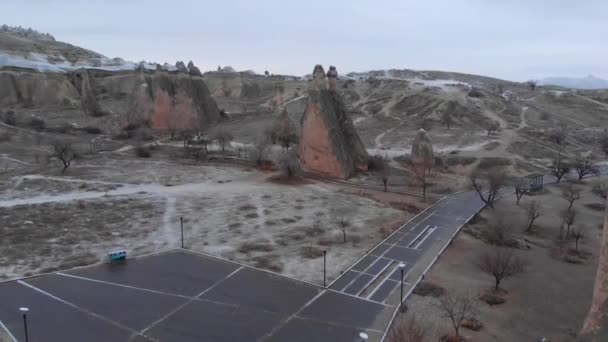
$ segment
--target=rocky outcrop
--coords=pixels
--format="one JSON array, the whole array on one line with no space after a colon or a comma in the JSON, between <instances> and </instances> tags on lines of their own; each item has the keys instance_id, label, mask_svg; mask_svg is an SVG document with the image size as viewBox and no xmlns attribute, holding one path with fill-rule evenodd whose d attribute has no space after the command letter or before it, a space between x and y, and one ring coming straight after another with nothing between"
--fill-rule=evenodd
<instances>
[{"instance_id":1,"label":"rocky outcrop","mask_svg":"<svg viewBox=\"0 0 608 342\"><path fill-rule=\"evenodd\" d=\"M178 72L187 73L189 72L188 68L186 66L183 61L177 61L175 65L176 69L177 67Z\"/></svg>"},{"instance_id":2,"label":"rocky outcrop","mask_svg":"<svg viewBox=\"0 0 608 342\"><path fill-rule=\"evenodd\" d=\"M599 342L608 341L608 207L607 207L604 220L603 237L595 283L592 302L590 310L579 336L578 341L593 342Z\"/></svg>"},{"instance_id":3,"label":"rocky outcrop","mask_svg":"<svg viewBox=\"0 0 608 342\"><path fill-rule=\"evenodd\" d=\"M330 66L328 71L327 74L329 90L334 91L336 90L337 80L338 75L337 70L335 66Z\"/></svg>"},{"instance_id":4,"label":"rocky outcrop","mask_svg":"<svg viewBox=\"0 0 608 342\"><path fill-rule=\"evenodd\" d=\"M51 73L47 74L37 72L33 72L12 70L0 70L0 106L7 107L43 108L49 106L74 106L79 104L80 100L80 96L76 87L64 75Z\"/></svg>"},{"instance_id":5,"label":"rocky outcrop","mask_svg":"<svg viewBox=\"0 0 608 342\"><path fill-rule=\"evenodd\" d=\"M192 61L189 61L187 67L191 76L198 76L202 77L203 75L199 68L194 65Z\"/></svg>"},{"instance_id":6,"label":"rocky outcrop","mask_svg":"<svg viewBox=\"0 0 608 342\"><path fill-rule=\"evenodd\" d=\"M359 170L366 170L369 157L360 138L357 133L350 117L347 112L346 107L340 96L336 91L328 90L326 76L322 66L317 64L313 72L313 77L305 111L302 118L302 132L298 148L298 153L302 166L306 171L326 176L344 179L351 177Z\"/></svg>"},{"instance_id":7,"label":"rocky outcrop","mask_svg":"<svg viewBox=\"0 0 608 342\"><path fill-rule=\"evenodd\" d=\"M419 129L416 135L411 151L411 161L416 164L422 164L431 167L434 163L435 159L434 156L433 147L430 139L427 133L424 129Z\"/></svg>"},{"instance_id":8,"label":"rocky outcrop","mask_svg":"<svg viewBox=\"0 0 608 342\"><path fill-rule=\"evenodd\" d=\"M85 114L92 116L102 116L106 114L102 109L98 102L96 98L95 93L91 84L90 76L88 70L84 69L79 69L74 72L74 82L79 83L80 87L81 106Z\"/></svg>"},{"instance_id":9,"label":"rocky outcrop","mask_svg":"<svg viewBox=\"0 0 608 342\"><path fill-rule=\"evenodd\" d=\"M146 124L156 129L175 131L176 130L206 128L220 120L219 110L202 78L185 74L170 74L166 72L157 72L150 74L141 73L131 95L129 109L127 117L127 123L137 125Z\"/></svg>"}]
</instances>

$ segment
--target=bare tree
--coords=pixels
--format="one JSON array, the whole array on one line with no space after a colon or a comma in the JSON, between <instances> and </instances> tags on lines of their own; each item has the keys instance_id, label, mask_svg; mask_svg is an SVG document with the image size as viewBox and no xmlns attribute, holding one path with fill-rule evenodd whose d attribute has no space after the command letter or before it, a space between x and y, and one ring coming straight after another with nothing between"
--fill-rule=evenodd
<instances>
[{"instance_id":1,"label":"bare tree","mask_svg":"<svg viewBox=\"0 0 608 342\"><path fill-rule=\"evenodd\" d=\"M567 161L563 158L561 154L558 154L553 160L552 164L549 166L549 170L551 174L557 178L557 182L558 184L563 177L565 175L570 171L571 167Z\"/></svg>"},{"instance_id":2,"label":"bare tree","mask_svg":"<svg viewBox=\"0 0 608 342\"><path fill-rule=\"evenodd\" d=\"M384 188L384 192L387 192L387 188L388 182L390 175L390 164L389 166L390 161L388 157L385 155L376 154L378 155L373 156L369 164L374 166L372 167L377 170L381 179Z\"/></svg>"},{"instance_id":3,"label":"bare tree","mask_svg":"<svg viewBox=\"0 0 608 342\"><path fill-rule=\"evenodd\" d=\"M223 152L225 152L226 147L230 145L230 143L234 138L232 134L222 129L216 131L212 138L212 141L217 141L218 144Z\"/></svg>"},{"instance_id":4,"label":"bare tree","mask_svg":"<svg viewBox=\"0 0 608 342\"><path fill-rule=\"evenodd\" d=\"M491 121L486 125L487 135L488 137L493 133L499 130L500 126L500 124L496 121Z\"/></svg>"},{"instance_id":5,"label":"bare tree","mask_svg":"<svg viewBox=\"0 0 608 342\"><path fill-rule=\"evenodd\" d=\"M62 173L64 173L70 166L73 160L77 159L79 157L78 154L72 145L72 142L65 140L59 140L54 142L53 142L52 146L53 150L51 153L50 157L56 159L61 162L63 166Z\"/></svg>"},{"instance_id":6,"label":"bare tree","mask_svg":"<svg viewBox=\"0 0 608 342\"><path fill-rule=\"evenodd\" d=\"M427 341L428 328L429 327L425 325L414 316L413 315L408 318L406 318L395 320L390 330L388 337L388 342L422 342Z\"/></svg>"},{"instance_id":7,"label":"bare tree","mask_svg":"<svg viewBox=\"0 0 608 342\"><path fill-rule=\"evenodd\" d=\"M423 202L427 201L426 200L426 191L429 185L431 184L429 180L429 172L427 172L431 167L428 163L424 162L414 162L410 164L410 168L415 177L417 182L422 189L423 197Z\"/></svg>"},{"instance_id":8,"label":"bare tree","mask_svg":"<svg viewBox=\"0 0 608 342\"><path fill-rule=\"evenodd\" d=\"M453 119L451 112L446 110L446 111L443 112L441 116L441 121L445 126L446 124L447 129L450 130L451 126L453 123L454 122Z\"/></svg>"},{"instance_id":9,"label":"bare tree","mask_svg":"<svg viewBox=\"0 0 608 342\"><path fill-rule=\"evenodd\" d=\"M565 237L568 238L570 235L570 229L571 227L574 223L576 219L578 212L575 208L566 208L561 211L560 215L563 223L564 224L560 226L560 238L564 238L563 233L563 227L565 224L567 228Z\"/></svg>"},{"instance_id":10,"label":"bare tree","mask_svg":"<svg viewBox=\"0 0 608 342\"><path fill-rule=\"evenodd\" d=\"M578 180L583 180L581 179L588 175L597 174L598 172L597 168L591 156L584 157L580 157L576 158L573 164L573 167L577 173L578 177Z\"/></svg>"},{"instance_id":11,"label":"bare tree","mask_svg":"<svg viewBox=\"0 0 608 342\"><path fill-rule=\"evenodd\" d=\"M605 129L601 137L600 138L600 147L606 158L608 158L608 131L606 130Z\"/></svg>"},{"instance_id":12,"label":"bare tree","mask_svg":"<svg viewBox=\"0 0 608 342\"><path fill-rule=\"evenodd\" d=\"M572 183L568 183L567 187L562 188L562 196L569 204L568 209L572 208L575 201L580 199L581 197L581 190L575 187Z\"/></svg>"},{"instance_id":13,"label":"bare tree","mask_svg":"<svg viewBox=\"0 0 608 342\"><path fill-rule=\"evenodd\" d=\"M472 186L479 196L482 201L490 208L494 208L494 202L500 188L504 186L506 182L506 176L505 172L497 168L493 168L484 174L477 170L470 175L470 181Z\"/></svg>"},{"instance_id":14,"label":"bare tree","mask_svg":"<svg viewBox=\"0 0 608 342\"><path fill-rule=\"evenodd\" d=\"M333 222L340 231L342 232L343 236L343 242L346 243L347 239L347 230L350 225L350 222L343 216L335 215L332 219Z\"/></svg>"},{"instance_id":15,"label":"bare tree","mask_svg":"<svg viewBox=\"0 0 608 342\"><path fill-rule=\"evenodd\" d=\"M538 201L532 201L527 204L526 209L527 212L528 224L525 230L526 233L530 233L533 229L534 223L542 214L543 213L543 209L541 203Z\"/></svg>"},{"instance_id":16,"label":"bare tree","mask_svg":"<svg viewBox=\"0 0 608 342\"><path fill-rule=\"evenodd\" d=\"M472 318L477 314L477 309L475 305L475 299L467 293L455 294L448 293L441 297L439 306L445 317L449 319L453 327L456 341L460 341L459 330L464 320Z\"/></svg>"},{"instance_id":17,"label":"bare tree","mask_svg":"<svg viewBox=\"0 0 608 342\"><path fill-rule=\"evenodd\" d=\"M528 82L527 80L527 85L530 87L531 91L535 91L538 82L535 80L529 80Z\"/></svg>"},{"instance_id":18,"label":"bare tree","mask_svg":"<svg viewBox=\"0 0 608 342\"><path fill-rule=\"evenodd\" d=\"M496 247L493 252L486 253L481 256L479 267L484 272L494 277L494 290L498 291L500 284L504 279L515 276L521 273L525 270L525 264L522 258L515 255L512 249L504 247Z\"/></svg>"},{"instance_id":19,"label":"bare tree","mask_svg":"<svg viewBox=\"0 0 608 342\"><path fill-rule=\"evenodd\" d=\"M288 180L292 180L296 178L301 174L301 170L299 162L294 152L285 151L280 155L278 159L277 164L282 176Z\"/></svg>"},{"instance_id":20,"label":"bare tree","mask_svg":"<svg viewBox=\"0 0 608 342\"><path fill-rule=\"evenodd\" d=\"M579 224L573 228L572 235L572 236L575 240L575 251L578 252L579 240L583 238L586 230L586 226L582 224Z\"/></svg>"},{"instance_id":21,"label":"bare tree","mask_svg":"<svg viewBox=\"0 0 608 342\"><path fill-rule=\"evenodd\" d=\"M266 156L266 152L268 148L269 143L268 138L264 135L260 135L254 142L249 152L249 159L253 161L257 166L261 166Z\"/></svg>"},{"instance_id":22,"label":"bare tree","mask_svg":"<svg viewBox=\"0 0 608 342\"><path fill-rule=\"evenodd\" d=\"M595 181L592 187L592 192L601 198L606 199L607 199L608 195L608 182L604 181Z\"/></svg>"},{"instance_id":23,"label":"bare tree","mask_svg":"<svg viewBox=\"0 0 608 342\"><path fill-rule=\"evenodd\" d=\"M525 194L529 193L529 183L527 179L525 178L520 178L514 185L515 189L516 199L516 204L519 205L520 201Z\"/></svg>"}]
</instances>

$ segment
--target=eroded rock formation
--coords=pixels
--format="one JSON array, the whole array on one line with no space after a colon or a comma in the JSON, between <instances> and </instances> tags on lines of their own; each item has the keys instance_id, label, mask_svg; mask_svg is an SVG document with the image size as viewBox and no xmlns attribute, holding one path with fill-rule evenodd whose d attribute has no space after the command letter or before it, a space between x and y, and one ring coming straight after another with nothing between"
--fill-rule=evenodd
<instances>
[{"instance_id":1,"label":"eroded rock formation","mask_svg":"<svg viewBox=\"0 0 608 342\"><path fill-rule=\"evenodd\" d=\"M76 78L80 84L80 88L81 104L83 110L87 115L96 116L101 116L106 115L97 101L93 88L91 84L90 76L88 70L84 69L79 69L74 73Z\"/></svg>"},{"instance_id":2,"label":"eroded rock formation","mask_svg":"<svg viewBox=\"0 0 608 342\"><path fill-rule=\"evenodd\" d=\"M599 342L608 341L608 206L605 213L603 233L603 238L600 252L598 266L591 307L578 339L578 341L593 342Z\"/></svg>"},{"instance_id":3,"label":"eroded rock formation","mask_svg":"<svg viewBox=\"0 0 608 342\"><path fill-rule=\"evenodd\" d=\"M189 71L187 67L186 66L183 61L177 61L175 65L176 69L177 67L178 72L188 73Z\"/></svg>"},{"instance_id":4,"label":"eroded rock formation","mask_svg":"<svg viewBox=\"0 0 608 342\"><path fill-rule=\"evenodd\" d=\"M194 65L192 61L189 61L188 65L187 66L190 75L194 76L198 76L202 77L203 75L199 68Z\"/></svg>"},{"instance_id":5,"label":"eroded rock formation","mask_svg":"<svg viewBox=\"0 0 608 342\"><path fill-rule=\"evenodd\" d=\"M430 138L427 133L424 129L419 129L416 135L411 151L411 161L416 164L421 164L426 165L429 167L433 165L435 160L434 156L433 147Z\"/></svg>"},{"instance_id":6,"label":"eroded rock formation","mask_svg":"<svg viewBox=\"0 0 608 342\"><path fill-rule=\"evenodd\" d=\"M327 74L329 90L334 91L336 90L337 80L338 75L337 70L335 66L330 66L328 71Z\"/></svg>"},{"instance_id":7,"label":"eroded rock formation","mask_svg":"<svg viewBox=\"0 0 608 342\"><path fill-rule=\"evenodd\" d=\"M346 107L340 96L336 91L327 89L327 82L326 75L321 64L314 67L313 76L306 107L302 119L302 132L298 148L298 152L303 168L307 171L326 176L344 179L351 177L359 170L366 170L369 157L361 140L357 133L350 117L347 112Z\"/></svg>"},{"instance_id":8,"label":"eroded rock formation","mask_svg":"<svg viewBox=\"0 0 608 342\"><path fill-rule=\"evenodd\" d=\"M136 125L146 124L155 129L175 131L177 130L206 128L220 120L219 110L215 102L211 97L208 89L201 77L181 73L175 74L170 74L166 72L156 72L150 75L142 73L140 75L131 96L129 110L127 117L128 123Z\"/></svg>"}]
</instances>

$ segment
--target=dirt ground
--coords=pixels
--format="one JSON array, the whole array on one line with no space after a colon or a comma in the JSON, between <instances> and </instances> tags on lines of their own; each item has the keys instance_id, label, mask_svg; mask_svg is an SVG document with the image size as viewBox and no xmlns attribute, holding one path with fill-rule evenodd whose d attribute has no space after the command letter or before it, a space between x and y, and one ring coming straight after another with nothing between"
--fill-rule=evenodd
<instances>
[{"instance_id":1,"label":"dirt ground","mask_svg":"<svg viewBox=\"0 0 608 342\"><path fill-rule=\"evenodd\" d=\"M520 242L521 247L515 252L527 262L525 272L517 277L507 279L500 285L506 292L504 304L491 306L480 300L474 301L478 311L476 316L484 326L478 333L461 327L461 333L474 341L537 341L544 337L553 342L571 341L582 325L590 306L597 263L603 214L601 199L590 192L590 184L579 185L583 190L580 200L573 205L579 212L578 220L574 225L586 225L586 231L579 247L585 257L580 258L573 253L575 240L559 241L559 211L568 205L561 195L561 185L546 186L542 194L524 197L519 207L515 203L514 195L500 200L495 211L508 218L507 223L513 227L513 238ZM480 294L489 291L493 285L493 278L479 270L480 255L495 248L475 237L477 233L487 228L487 220L495 214L492 209L485 209L475 223L466 226L425 277L425 281L443 287L447 293L467 293L476 297ZM429 327L429 341L435 341L452 329L439 307L439 299L431 296L421 296L413 294L407 301L408 315L413 315ZM523 233L526 217L525 206L532 200L541 201L544 213L538 220L534 234ZM598 209L589 209L588 204L599 205Z\"/></svg>"},{"instance_id":2,"label":"dirt ground","mask_svg":"<svg viewBox=\"0 0 608 342\"><path fill-rule=\"evenodd\" d=\"M241 166L200 164L176 159L172 147L157 147L152 158L135 158L132 151L103 154L78 161L63 175L54 163L31 174L8 176L0 180L0 218L4 224L0 228L0 278L7 279L102 261L110 249L125 248L134 256L180 246L180 217L184 218L185 247L267 269L300 279L318 283L322 282L322 251L327 250L328 266L328 280L332 280L385 237L394 228L414 215L423 204L407 211L394 209L378 200L325 185L308 182L294 185L279 184L269 181L272 174ZM346 229L347 241L343 243L343 234L335 223L335 217L344 217L349 225Z\"/></svg>"}]
</instances>

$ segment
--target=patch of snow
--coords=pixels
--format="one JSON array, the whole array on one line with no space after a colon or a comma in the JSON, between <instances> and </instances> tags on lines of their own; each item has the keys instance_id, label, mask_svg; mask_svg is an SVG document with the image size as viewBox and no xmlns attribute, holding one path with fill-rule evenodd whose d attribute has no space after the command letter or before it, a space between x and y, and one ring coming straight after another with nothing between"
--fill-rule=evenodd
<instances>
[{"instance_id":1,"label":"patch of snow","mask_svg":"<svg viewBox=\"0 0 608 342\"><path fill-rule=\"evenodd\" d=\"M368 119L368 117L358 117L360 118L356 118L353 122L354 125L356 125L361 122L366 121L364 120Z\"/></svg>"},{"instance_id":2,"label":"patch of snow","mask_svg":"<svg viewBox=\"0 0 608 342\"><path fill-rule=\"evenodd\" d=\"M457 81L453 80L446 80L442 79L428 80L417 78L411 78L409 79L405 79L415 84L421 84L427 87L437 87L446 90L454 89L455 86L464 86L470 89L472 88L471 84L464 82Z\"/></svg>"},{"instance_id":3,"label":"patch of snow","mask_svg":"<svg viewBox=\"0 0 608 342\"><path fill-rule=\"evenodd\" d=\"M116 71L133 70L137 68L140 63L136 63L119 58L112 59L105 57L94 58L88 61L78 61L75 63L71 63L62 57L54 56L50 56L38 53L31 53L26 56L12 55L0 52L0 68L5 67L16 67L36 70L42 72L53 72L62 73L72 71L80 68L95 69L110 71ZM150 63L143 61L142 64L145 69L156 70L157 63ZM167 70L173 70L173 67Z\"/></svg>"}]
</instances>

